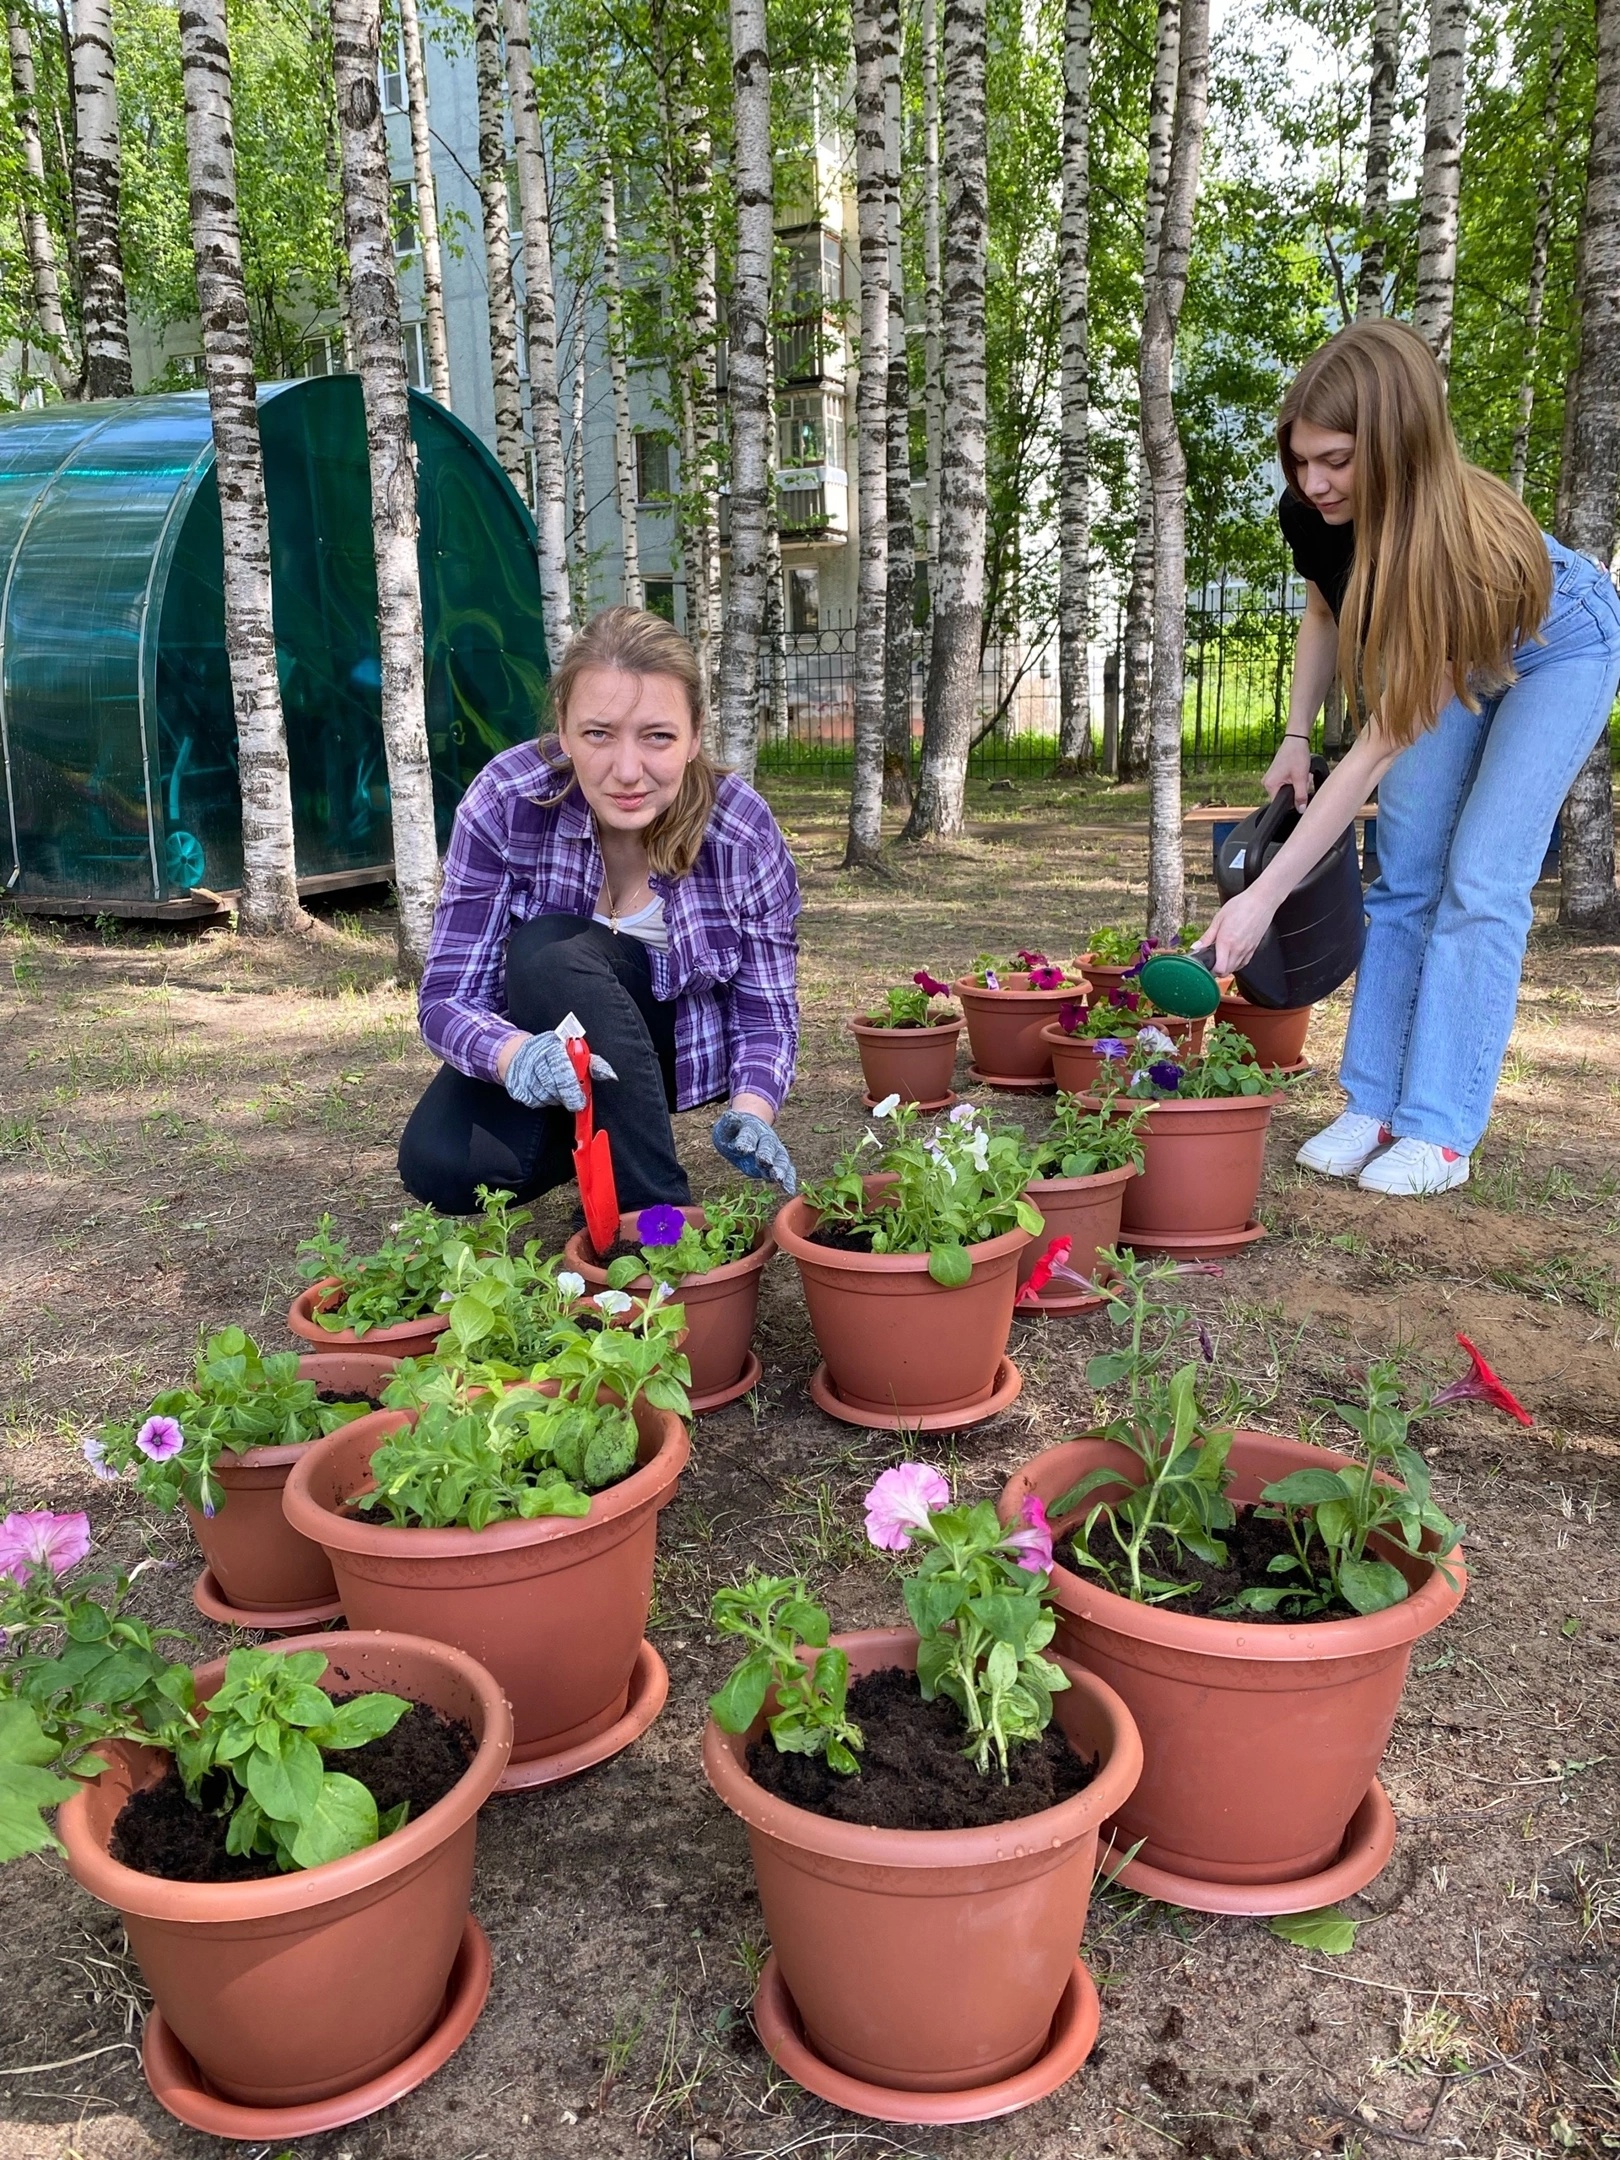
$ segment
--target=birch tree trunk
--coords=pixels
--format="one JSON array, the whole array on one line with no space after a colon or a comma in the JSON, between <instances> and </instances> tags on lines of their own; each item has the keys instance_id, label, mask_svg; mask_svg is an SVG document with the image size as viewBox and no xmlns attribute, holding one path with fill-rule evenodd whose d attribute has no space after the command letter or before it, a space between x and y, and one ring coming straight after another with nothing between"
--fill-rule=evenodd
<instances>
[{"instance_id":1,"label":"birch tree trunk","mask_svg":"<svg viewBox=\"0 0 1620 2160\"><path fill-rule=\"evenodd\" d=\"M1565 34L1563 22L1555 21L1550 33L1543 115L1543 161L1537 176L1537 207L1526 296L1524 369L1519 393L1517 422L1511 451L1509 481L1515 494L1523 499L1535 402L1536 378L1551 242L1554 200L1558 177L1558 122L1564 58Z\"/></svg>"},{"instance_id":2,"label":"birch tree trunk","mask_svg":"<svg viewBox=\"0 0 1620 2160\"><path fill-rule=\"evenodd\" d=\"M774 191L770 132L771 88L765 0L729 0L733 68L733 179L736 209L736 234L730 310L729 366L730 438L730 583L721 660L719 707L720 750L725 763L751 783L754 775L759 727L759 673L767 573L768 435L772 422L767 351L774 244Z\"/></svg>"},{"instance_id":3,"label":"birch tree trunk","mask_svg":"<svg viewBox=\"0 0 1620 2160\"><path fill-rule=\"evenodd\" d=\"M431 151L430 107L417 0L398 0L407 87L408 113L417 201L417 228L420 249L425 328L432 396L448 410L452 400L445 311L442 255Z\"/></svg>"},{"instance_id":4,"label":"birch tree trunk","mask_svg":"<svg viewBox=\"0 0 1620 2160\"><path fill-rule=\"evenodd\" d=\"M7 13L13 111L22 145L27 195L17 208L39 334L53 382L64 397L75 395L79 380L61 304L60 284L53 237L46 209L46 178L38 120L33 49L27 17L20 5L13 4Z\"/></svg>"},{"instance_id":5,"label":"birch tree trunk","mask_svg":"<svg viewBox=\"0 0 1620 2160\"><path fill-rule=\"evenodd\" d=\"M790 726L786 602L776 486L777 457L775 344L773 324L766 340L767 409L772 418L767 437L767 496L764 636L768 658L767 731L769 740L786 741Z\"/></svg>"},{"instance_id":6,"label":"birch tree trunk","mask_svg":"<svg viewBox=\"0 0 1620 2160\"><path fill-rule=\"evenodd\" d=\"M588 524L588 504L585 463L585 425L587 378L587 314L585 288L582 282L576 292L576 315L573 340L571 391L571 435L569 451L572 539L572 593L576 616L582 623L590 614L591 569Z\"/></svg>"},{"instance_id":7,"label":"birch tree trunk","mask_svg":"<svg viewBox=\"0 0 1620 2160\"><path fill-rule=\"evenodd\" d=\"M529 0L504 0L506 57L518 183L524 269L530 417L535 466L535 500L540 588L548 654L555 663L564 654L575 630L566 551L567 475L563 449L557 355L557 321L551 238L550 196L531 55Z\"/></svg>"},{"instance_id":8,"label":"birch tree trunk","mask_svg":"<svg viewBox=\"0 0 1620 2160\"><path fill-rule=\"evenodd\" d=\"M1620 484L1620 0L1597 0L1597 75L1578 274L1579 360L1570 394L1560 538L1608 566L1614 556ZM1560 923L1578 935L1605 940L1620 934L1620 896L1616 893L1611 756L1606 726L1563 807Z\"/></svg>"},{"instance_id":9,"label":"birch tree trunk","mask_svg":"<svg viewBox=\"0 0 1620 2160\"><path fill-rule=\"evenodd\" d=\"M1462 143L1466 95L1466 48L1470 0L1430 0L1428 77L1426 93L1425 132L1419 200L1419 234L1413 326L1431 346L1443 374L1449 373L1454 307Z\"/></svg>"},{"instance_id":10,"label":"birch tree trunk","mask_svg":"<svg viewBox=\"0 0 1620 2160\"><path fill-rule=\"evenodd\" d=\"M883 0L883 48L885 68L885 154L892 181L885 208L889 293L887 428L887 554L885 632L885 697L884 802L907 812L911 804L911 699L916 543L912 506L910 442L911 393L902 246L902 29L899 0Z\"/></svg>"},{"instance_id":11,"label":"birch tree trunk","mask_svg":"<svg viewBox=\"0 0 1620 2160\"><path fill-rule=\"evenodd\" d=\"M243 875L239 920L245 934L268 934L309 927L297 893L288 752L280 693L273 622L269 532L249 319L238 223L231 81L225 0L182 0L179 15L190 214L222 529L224 622L236 736L242 815Z\"/></svg>"},{"instance_id":12,"label":"birch tree trunk","mask_svg":"<svg viewBox=\"0 0 1620 2160\"><path fill-rule=\"evenodd\" d=\"M924 407L926 450L926 480L925 503L926 543L931 564L938 560L943 412L943 293L941 267L937 0L922 0L921 39L923 118L922 220L924 275L925 366ZM930 645L932 616L932 582L930 586Z\"/></svg>"},{"instance_id":13,"label":"birch tree trunk","mask_svg":"<svg viewBox=\"0 0 1620 2160\"><path fill-rule=\"evenodd\" d=\"M1362 253L1357 282L1356 320L1381 318L1383 308L1392 130L1395 116L1400 54L1401 0L1375 0L1370 78L1368 92L1368 123L1362 220Z\"/></svg>"},{"instance_id":14,"label":"birch tree trunk","mask_svg":"<svg viewBox=\"0 0 1620 2160\"><path fill-rule=\"evenodd\" d=\"M1089 161L1091 0L1068 0L1065 23L1060 266L1061 407L1059 465L1060 583L1059 604L1060 767L1071 772L1090 761L1089 642L1090 464L1089 411Z\"/></svg>"},{"instance_id":15,"label":"birch tree trunk","mask_svg":"<svg viewBox=\"0 0 1620 2160\"><path fill-rule=\"evenodd\" d=\"M344 219L357 364L365 405L381 671L381 723L390 785L401 970L418 977L427 957L438 885L438 855L426 725L415 456L411 436L392 231L390 175L378 77L380 0L332 0L333 58L342 170Z\"/></svg>"},{"instance_id":16,"label":"birch tree trunk","mask_svg":"<svg viewBox=\"0 0 1620 2160\"><path fill-rule=\"evenodd\" d=\"M598 191L602 262L601 279L613 417L616 501L621 525L623 569L622 596L624 605L636 608L644 606L644 591L639 561L636 456L631 417L614 180L611 168L604 160L600 172Z\"/></svg>"},{"instance_id":17,"label":"birch tree trunk","mask_svg":"<svg viewBox=\"0 0 1620 2160\"><path fill-rule=\"evenodd\" d=\"M1170 943L1180 934L1185 914L1181 792L1186 565L1185 532L1187 467L1173 400L1174 347L1185 291L1208 101L1209 55L1209 0L1182 0L1176 101L1170 168L1153 281L1147 297L1140 370L1143 437L1152 477L1154 501L1154 602L1149 744L1149 862L1148 935Z\"/></svg>"},{"instance_id":18,"label":"birch tree trunk","mask_svg":"<svg viewBox=\"0 0 1620 2160\"><path fill-rule=\"evenodd\" d=\"M478 113L478 180L484 244L497 458L515 487L528 499L509 211L499 0L472 0Z\"/></svg>"},{"instance_id":19,"label":"birch tree trunk","mask_svg":"<svg viewBox=\"0 0 1620 2160\"><path fill-rule=\"evenodd\" d=\"M889 264L888 202L897 179L890 162L887 120L888 43L898 12L884 0L854 0L853 25L855 68L855 156L861 286L859 371L857 393L859 558L854 697L854 768L844 866L872 865L880 860L884 769L887 569Z\"/></svg>"},{"instance_id":20,"label":"birch tree trunk","mask_svg":"<svg viewBox=\"0 0 1620 2160\"><path fill-rule=\"evenodd\" d=\"M90 399L130 396L133 390L120 233L121 166L115 79L111 0L77 0L72 39L72 71L75 124L74 195L80 275L84 369L83 394Z\"/></svg>"},{"instance_id":21,"label":"birch tree trunk","mask_svg":"<svg viewBox=\"0 0 1620 2160\"><path fill-rule=\"evenodd\" d=\"M1136 520L1125 618L1123 698L1117 750L1117 773L1122 780L1138 776L1148 719L1154 632L1154 489L1144 443L1139 433L1136 462ZM1176 95L1180 26L1180 0L1158 0L1155 67L1150 96L1144 219L1143 278L1144 320L1148 293L1155 277L1171 151L1172 116Z\"/></svg>"},{"instance_id":22,"label":"birch tree trunk","mask_svg":"<svg viewBox=\"0 0 1620 2160\"><path fill-rule=\"evenodd\" d=\"M342 367L344 373L355 372L355 347L349 285L349 272L344 235L341 169L333 74L330 0L308 0L310 33L319 55L318 80L321 88L323 168L329 196L332 237L337 260L337 296Z\"/></svg>"},{"instance_id":23,"label":"birch tree trunk","mask_svg":"<svg viewBox=\"0 0 1620 2160\"><path fill-rule=\"evenodd\" d=\"M905 836L914 839L955 836L962 830L966 774L978 703L985 581L986 477L986 408L985 293L988 236L986 102L987 33L985 0L945 0L943 70L945 249L942 345L950 353L950 376L943 413L940 517L933 586L932 631L920 781Z\"/></svg>"}]
</instances>

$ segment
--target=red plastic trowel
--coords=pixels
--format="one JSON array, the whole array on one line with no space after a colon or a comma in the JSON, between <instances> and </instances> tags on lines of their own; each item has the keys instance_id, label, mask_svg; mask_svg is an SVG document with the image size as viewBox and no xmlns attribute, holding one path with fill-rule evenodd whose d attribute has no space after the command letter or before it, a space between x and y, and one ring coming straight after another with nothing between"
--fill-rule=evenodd
<instances>
[{"instance_id":1,"label":"red plastic trowel","mask_svg":"<svg viewBox=\"0 0 1620 2160\"><path fill-rule=\"evenodd\" d=\"M589 1046L583 1034L567 1037L564 1047L584 1093L584 1105L575 1115L575 1142L573 1162L591 1240L599 1258L607 1255L619 1239L620 1215L608 1135L604 1130L593 1129L593 1097Z\"/></svg>"}]
</instances>

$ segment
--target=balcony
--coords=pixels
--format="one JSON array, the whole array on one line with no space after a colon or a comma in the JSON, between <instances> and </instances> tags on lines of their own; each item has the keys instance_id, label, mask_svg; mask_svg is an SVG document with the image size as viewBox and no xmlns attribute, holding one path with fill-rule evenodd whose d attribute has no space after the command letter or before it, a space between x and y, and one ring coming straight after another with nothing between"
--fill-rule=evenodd
<instances>
[{"instance_id":1,"label":"balcony","mask_svg":"<svg viewBox=\"0 0 1620 2160\"><path fill-rule=\"evenodd\" d=\"M782 386L817 383L840 389L846 384L849 359L848 342L841 325L823 315L781 325L775 335L775 370L778 383Z\"/></svg>"},{"instance_id":2,"label":"balcony","mask_svg":"<svg viewBox=\"0 0 1620 2160\"><path fill-rule=\"evenodd\" d=\"M787 545L842 547L848 544L848 483L846 475L823 468L802 468L778 474L777 491L779 528L782 541ZM729 549L732 540L729 492L723 489L719 501L721 545Z\"/></svg>"}]
</instances>

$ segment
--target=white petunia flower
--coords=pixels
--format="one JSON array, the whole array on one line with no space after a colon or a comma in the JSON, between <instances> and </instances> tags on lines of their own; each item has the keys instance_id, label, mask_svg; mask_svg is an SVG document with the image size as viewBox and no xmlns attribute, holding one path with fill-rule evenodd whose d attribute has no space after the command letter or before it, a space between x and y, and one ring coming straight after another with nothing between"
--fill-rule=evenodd
<instances>
[{"instance_id":1,"label":"white petunia flower","mask_svg":"<svg viewBox=\"0 0 1620 2160\"><path fill-rule=\"evenodd\" d=\"M901 1099L899 1093L895 1091L890 1093L873 1107L871 1114L874 1119L884 1119L890 1117L898 1107Z\"/></svg>"},{"instance_id":2,"label":"white petunia flower","mask_svg":"<svg viewBox=\"0 0 1620 2160\"><path fill-rule=\"evenodd\" d=\"M1140 1046L1158 1053L1168 1053L1173 1051L1175 1046L1171 1037L1161 1029L1152 1025L1145 1025L1139 1030L1137 1039Z\"/></svg>"},{"instance_id":3,"label":"white petunia flower","mask_svg":"<svg viewBox=\"0 0 1620 2160\"><path fill-rule=\"evenodd\" d=\"M972 1121L978 1114L978 1107L970 1102L960 1102L948 1112L949 1122L954 1125L961 1125Z\"/></svg>"},{"instance_id":4,"label":"white petunia flower","mask_svg":"<svg viewBox=\"0 0 1620 2160\"><path fill-rule=\"evenodd\" d=\"M584 1296L586 1291L586 1282L581 1274L571 1270L559 1272L556 1278L556 1287L559 1295L569 1299L578 1299Z\"/></svg>"},{"instance_id":5,"label":"white petunia flower","mask_svg":"<svg viewBox=\"0 0 1620 2160\"><path fill-rule=\"evenodd\" d=\"M974 1133L970 1152L973 1165L981 1174L987 1171L990 1140L989 1134L981 1129Z\"/></svg>"},{"instance_id":6,"label":"white petunia flower","mask_svg":"<svg viewBox=\"0 0 1620 2160\"><path fill-rule=\"evenodd\" d=\"M634 1302L624 1291L608 1289L594 1294L591 1302L605 1314L611 1316L621 1315L631 1310Z\"/></svg>"}]
</instances>

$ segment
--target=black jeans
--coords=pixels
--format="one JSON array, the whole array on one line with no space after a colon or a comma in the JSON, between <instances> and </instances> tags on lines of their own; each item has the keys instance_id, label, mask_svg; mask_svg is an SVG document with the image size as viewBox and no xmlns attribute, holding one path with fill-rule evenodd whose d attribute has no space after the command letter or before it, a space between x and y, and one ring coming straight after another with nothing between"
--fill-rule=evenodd
<instances>
[{"instance_id":1,"label":"black jeans","mask_svg":"<svg viewBox=\"0 0 1620 2160\"><path fill-rule=\"evenodd\" d=\"M625 1211L657 1203L689 1204L690 1186L676 1153L670 1117L675 1101L675 1007L654 998L647 950L640 941L578 916L545 916L514 927L506 951L506 1005L512 1024L532 1034L554 1029L571 1010L583 1025L592 1050L612 1065L619 1078L593 1083L594 1122L609 1133L618 1198ZM527 1199L573 1180L574 1115L559 1108L528 1109L499 1086L442 1066L408 1120L397 1155L400 1178L412 1195L447 1214L472 1213L480 1184Z\"/></svg>"}]
</instances>

